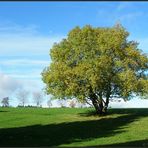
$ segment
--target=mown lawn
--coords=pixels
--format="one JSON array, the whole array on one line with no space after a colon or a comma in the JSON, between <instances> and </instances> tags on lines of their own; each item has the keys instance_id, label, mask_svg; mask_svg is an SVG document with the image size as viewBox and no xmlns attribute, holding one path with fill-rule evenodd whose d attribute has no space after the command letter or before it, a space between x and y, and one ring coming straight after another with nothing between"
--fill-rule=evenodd
<instances>
[{"instance_id":1,"label":"mown lawn","mask_svg":"<svg viewBox=\"0 0 148 148\"><path fill-rule=\"evenodd\" d=\"M148 109L110 109L107 116L103 117L100 117L93 114L93 109L89 108L78 109L76 108L55 108L51 109L33 108L0 108L0 147L9 146L43 146L62 146L66 147L93 146L98 146L105 147L109 146L113 147L118 146L133 146L148 147Z\"/></svg>"}]
</instances>

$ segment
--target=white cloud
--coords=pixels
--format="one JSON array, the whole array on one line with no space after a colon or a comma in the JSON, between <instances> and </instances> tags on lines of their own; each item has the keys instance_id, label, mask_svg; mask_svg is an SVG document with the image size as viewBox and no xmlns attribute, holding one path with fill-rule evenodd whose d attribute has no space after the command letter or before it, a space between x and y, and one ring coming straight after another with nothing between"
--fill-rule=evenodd
<instances>
[{"instance_id":1,"label":"white cloud","mask_svg":"<svg viewBox=\"0 0 148 148\"><path fill-rule=\"evenodd\" d=\"M118 5L116 10L119 11L130 9L133 7L133 3L131 2L120 2L119 5Z\"/></svg>"},{"instance_id":2,"label":"white cloud","mask_svg":"<svg viewBox=\"0 0 148 148\"><path fill-rule=\"evenodd\" d=\"M104 20L105 23L110 23L114 25L117 21L121 21L119 22L126 24L130 24L134 22L132 21L137 21L137 19L144 15L145 16L147 15L142 10L137 7L136 3L126 2L119 2L121 3L117 4L115 8L110 11L110 9L99 9L97 14L97 18L101 18L97 20Z\"/></svg>"},{"instance_id":3,"label":"white cloud","mask_svg":"<svg viewBox=\"0 0 148 148\"><path fill-rule=\"evenodd\" d=\"M15 101L15 91L20 88L21 89L26 89L30 91L31 92L34 90L40 90L42 89L44 85L42 81L41 80L41 75L40 75L44 67L45 67L50 64L50 58L49 60L45 60L49 55L49 51L52 46L54 42L58 42L64 37L59 35L59 36L55 35L53 36L45 35L41 35L38 31L38 26L32 25L26 26L22 26L9 22L4 24L0 24L0 71L4 72L0 74L0 98L8 96L12 96L12 104L17 104L17 101Z\"/></svg>"},{"instance_id":4,"label":"white cloud","mask_svg":"<svg viewBox=\"0 0 148 148\"><path fill-rule=\"evenodd\" d=\"M27 75L26 78L22 76L20 79L20 77L21 75L16 76L16 78L11 75L3 74L5 73L0 72L0 102L1 100L1 99L5 97L9 97L10 99L10 105L15 106L19 105L18 104L18 100L16 98L16 92L20 90L25 90L29 91L30 95L32 94L32 92L37 91L43 91L44 84L39 79L35 80L33 76L33 73L29 80L29 74L27 78ZM30 96L29 97L29 102L27 103L30 103L31 96ZM45 97L46 99L46 96Z\"/></svg>"},{"instance_id":5,"label":"white cloud","mask_svg":"<svg viewBox=\"0 0 148 148\"><path fill-rule=\"evenodd\" d=\"M24 75L26 74L8 74L6 75L10 76L14 78L21 79L38 79L42 77L37 73L38 74L30 73L28 74Z\"/></svg>"},{"instance_id":6,"label":"white cloud","mask_svg":"<svg viewBox=\"0 0 148 148\"><path fill-rule=\"evenodd\" d=\"M120 15L119 20L123 21L121 22L127 21L128 22L132 22L133 20L137 20L137 18L145 14L142 12L131 12L129 13Z\"/></svg>"},{"instance_id":7,"label":"white cloud","mask_svg":"<svg viewBox=\"0 0 148 148\"><path fill-rule=\"evenodd\" d=\"M64 36L52 35L54 36L44 35L40 34L38 30L38 26L34 25L23 26L10 22L4 22L0 24L0 56L2 57L0 60L0 70L4 72L2 73L7 73L7 77L8 76L18 79L24 79L28 80L33 79L39 79L41 78L40 73L42 72L43 68L49 65L50 63L50 57L49 60L45 60L49 55L49 51L52 46L54 42L59 42L63 37Z\"/></svg>"},{"instance_id":8,"label":"white cloud","mask_svg":"<svg viewBox=\"0 0 148 148\"><path fill-rule=\"evenodd\" d=\"M13 59L9 60L9 59L7 60L0 60L0 63L1 67L9 67L9 70L8 68L4 69L5 73L9 76L13 78L20 79L18 80L24 79L32 80L31 79L35 80L39 79L41 82L41 73L45 67L47 67L50 63L50 61L43 60L39 60L23 59Z\"/></svg>"},{"instance_id":9,"label":"white cloud","mask_svg":"<svg viewBox=\"0 0 148 148\"><path fill-rule=\"evenodd\" d=\"M37 30L39 27L33 24L32 25L24 26L17 24L13 22L7 21L3 21L2 23L1 21L0 28L0 32L3 33L7 34L5 33L10 34L8 33L15 34L13 33L17 34L16 33L22 34L26 35L24 34L28 35L26 34L32 34L37 33Z\"/></svg>"},{"instance_id":10,"label":"white cloud","mask_svg":"<svg viewBox=\"0 0 148 148\"><path fill-rule=\"evenodd\" d=\"M135 98L129 101L126 101L126 102L122 100L121 102L110 102L109 106L111 106L113 108L148 108L148 100L141 99Z\"/></svg>"},{"instance_id":11,"label":"white cloud","mask_svg":"<svg viewBox=\"0 0 148 148\"><path fill-rule=\"evenodd\" d=\"M17 80L13 78L9 77L9 76L2 73L0 73L0 98L6 97L9 96L19 88L22 88L22 84Z\"/></svg>"},{"instance_id":12,"label":"white cloud","mask_svg":"<svg viewBox=\"0 0 148 148\"><path fill-rule=\"evenodd\" d=\"M19 34L16 35L8 34L4 36L2 35L0 35L0 49L1 55L6 56L11 55L34 55L38 54L38 55L42 54L43 55L48 54L50 49L55 41L56 42L57 42L62 38L58 37L52 37L54 38L47 36L48 37L40 36L36 36L32 35L22 36Z\"/></svg>"},{"instance_id":13,"label":"white cloud","mask_svg":"<svg viewBox=\"0 0 148 148\"><path fill-rule=\"evenodd\" d=\"M0 25L0 48L1 56L16 55L37 55L35 54L42 55L47 55L54 42L59 42L65 36L61 36L53 35L54 36L46 35L42 35L38 33L37 26L33 25L27 26L21 26L16 24L10 23L11 24L4 25Z\"/></svg>"},{"instance_id":14,"label":"white cloud","mask_svg":"<svg viewBox=\"0 0 148 148\"><path fill-rule=\"evenodd\" d=\"M25 65L29 66L29 65L33 66L37 66L40 65L38 66L45 65L43 66L49 65L49 61L50 63L49 59L48 61L46 60L39 60L25 59L8 59L0 61L0 65L7 66L27 66Z\"/></svg>"}]
</instances>

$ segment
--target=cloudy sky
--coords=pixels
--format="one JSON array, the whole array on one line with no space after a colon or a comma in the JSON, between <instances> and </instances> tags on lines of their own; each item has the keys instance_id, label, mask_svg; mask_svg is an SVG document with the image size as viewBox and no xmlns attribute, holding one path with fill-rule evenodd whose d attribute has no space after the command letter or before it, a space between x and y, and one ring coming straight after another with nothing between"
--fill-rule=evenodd
<instances>
[{"instance_id":1,"label":"cloudy sky","mask_svg":"<svg viewBox=\"0 0 148 148\"><path fill-rule=\"evenodd\" d=\"M41 76L40 74L44 68L50 64L49 52L54 42L59 42L62 38L66 37L67 34L73 27L78 26L82 27L87 24L89 24L95 27L112 27L115 23L120 21L125 28L131 33L129 39L135 40L139 42L139 47L144 51L142 52L148 53L147 42L148 44L148 28L147 30L148 22L148 2L0 2L0 98L4 97L9 96L14 100L15 96L15 92L19 89L26 89L31 92L41 90L44 86L41 80ZM13 105L18 103L15 101L12 102Z\"/></svg>"}]
</instances>

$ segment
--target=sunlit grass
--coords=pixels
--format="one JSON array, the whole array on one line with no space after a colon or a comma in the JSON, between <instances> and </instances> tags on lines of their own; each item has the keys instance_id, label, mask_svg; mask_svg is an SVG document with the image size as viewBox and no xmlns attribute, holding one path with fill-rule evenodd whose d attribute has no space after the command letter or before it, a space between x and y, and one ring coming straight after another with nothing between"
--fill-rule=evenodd
<instances>
[{"instance_id":1,"label":"sunlit grass","mask_svg":"<svg viewBox=\"0 0 148 148\"><path fill-rule=\"evenodd\" d=\"M71 147L82 146L130 146L148 146L148 109L110 109L107 116L102 117L92 114L94 113L92 108L54 108L50 109L36 108L0 108L0 146L65 146Z\"/></svg>"}]
</instances>

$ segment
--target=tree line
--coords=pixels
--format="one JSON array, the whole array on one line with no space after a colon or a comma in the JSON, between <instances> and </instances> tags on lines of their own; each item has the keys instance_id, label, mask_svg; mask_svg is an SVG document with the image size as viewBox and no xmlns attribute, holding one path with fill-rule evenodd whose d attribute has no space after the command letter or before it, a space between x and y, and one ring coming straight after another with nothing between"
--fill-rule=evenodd
<instances>
[{"instance_id":1,"label":"tree line","mask_svg":"<svg viewBox=\"0 0 148 148\"><path fill-rule=\"evenodd\" d=\"M17 92L15 96L18 101L19 105L18 103L18 107L42 107L42 103L44 100L44 95L41 91L37 91L32 93L32 99L35 104L37 105L33 106L35 105L29 105L28 103L29 99L28 99L30 94L29 91L23 90L21 90ZM10 99L9 97L5 97L1 99L2 108L3 107L9 107L10 105ZM78 105L78 101L75 99L69 100L69 104L68 102L69 107L73 108L76 107L77 103ZM65 102L63 101L66 101L61 99L57 101L58 106L62 107L66 107ZM53 98L51 98L47 100L47 106L50 107L53 105L52 102ZM80 103L80 107L84 107L85 105L85 103Z\"/></svg>"},{"instance_id":2,"label":"tree line","mask_svg":"<svg viewBox=\"0 0 148 148\"><path fill-rule=\"evenodd\" d=\"M23 107L28 103L29 99L28 100L30 93L30 92L26 90L22 90L18 91L15 95L16 100L17 99L19 104L18 105L19 107ZM42 92L40 91L36 91L31 94L32 96L33 101L36 105L36 107L41 107L42 103L44 100L44 96ZM4 97L3 99L2 97L1 103L3 107L9 107L9 103L10 101L9 97ZM50 105L49 107L52 105L48 103L48 105ZM32 105L27 105L30 106ZM48 101L50 101L49 99Z\"/></svg>"}]
</instances>

